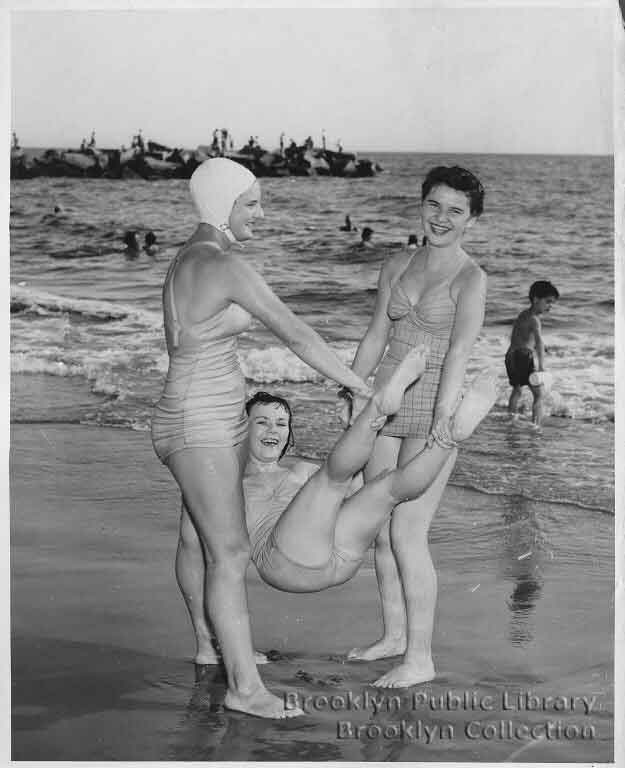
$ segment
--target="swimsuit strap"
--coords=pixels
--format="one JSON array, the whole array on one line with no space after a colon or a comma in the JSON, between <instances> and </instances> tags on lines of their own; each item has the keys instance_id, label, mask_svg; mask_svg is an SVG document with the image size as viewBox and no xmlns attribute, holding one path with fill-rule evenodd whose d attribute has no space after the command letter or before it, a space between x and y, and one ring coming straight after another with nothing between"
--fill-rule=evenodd
<instances>
[{"instance_id":1,"label":"swimsuit strap","mask_svg":"<svg viewBox=\"0 0 625 768\"><path fill-rule=\"evenodd\" d=\"M456 270L447 278L443 281L448 283L448 291L450 299L455 303L455 301L451 294L451 285L460 272L464 267L469 260L469 257L465 257Z\"/></svg>"},{"instance_id":2,"label":"swimsuit strap","mask_svg":"<svg viewBox=\"0 0 625 768\"><path fill-rule=\"evenodd\" d=\"M468 261L468 257L465 257L454 272L453 272L442 282L447 282L451 283L457 276Z\"/></svg>"},{"instance_id":3,"label":"swimsuit strap","mask_svg":"<svg viewBox=\"0 0 625 768\"><path fill-rule=\"evenodd\" d=\"M182 330L177 311L173 290L173 283L175 271L178 263L180 251L175 257L169 268L167 292L167 297L169 301L169 309L172 322L172 343L174 348L178 348L180 341L180 334Z\"/></svg>"}]
</instances>

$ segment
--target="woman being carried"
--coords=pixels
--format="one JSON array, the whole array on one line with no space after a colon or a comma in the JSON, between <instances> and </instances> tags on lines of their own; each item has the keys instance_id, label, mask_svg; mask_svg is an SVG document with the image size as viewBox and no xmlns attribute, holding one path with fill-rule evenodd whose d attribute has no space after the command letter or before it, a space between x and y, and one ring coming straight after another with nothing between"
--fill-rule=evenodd
<instances>
[{"instance_id":1,"label":"woman being carried","mask_svg":"<svg viewBox=\"0 0 625 768\"><path fill-rule=\"evenodd\" d=\"M152 438L156 453L172 473L181 490L184 501L175 571L192 618L195 614L190 605L194 595L201 595L222 653L228 685L224 706L264 717L278 718L299 713L286 711L282 699L268 692L260 679L252 646L245 580L250 551L245 521L242 476L247 457L246 389L237 354L237 336L249 327L252 315L260 320L288 345L300 358L324 375L367 396L371 392L357 375L347 368L317 334L286 307L253 268L231 248L234 243L252 239L252 223L263 216L260 187L253 174L241 165L224 158L213 158L199 166L190 179L191 196L200 216L200 224L170 264L162 291L169 368L162 395L155 407L152 422ZM195 626L198 643L198 662L204 653L214 654L207 629ZM201 547L186 547L187 538L201 542Z\"/></svg>"},{"instance_id":2,"label":"woman being carried","mask_svg":"<svg viewBox=\"0 0 625 768\"><path fill-rule=\"evenodd\" d=\"M397 504L417 497L425 491L449 459L457 455L456 443L468 437L492 407L497 395L497 379L495 373L485 372L477 376L454 412L449 427L449 437L445 440L440 437L402 467L382 472L349 496L354 476L370 458L378 432L390 416L399 410L406 388L422 375L425 367L425 349L421 345L407 354L387 382L379 387L349 428L340 438L321 467L310 462L283 456L291 438L291 413L288 403L280 397L258 392L247 404L250 423L250 454L243 480L246 505L246 516L252 550L252 558L263 580L272 586L287 592L316 592L347 581L355 574L380 528L391 516Z\"/></svg>"}]
</instances>

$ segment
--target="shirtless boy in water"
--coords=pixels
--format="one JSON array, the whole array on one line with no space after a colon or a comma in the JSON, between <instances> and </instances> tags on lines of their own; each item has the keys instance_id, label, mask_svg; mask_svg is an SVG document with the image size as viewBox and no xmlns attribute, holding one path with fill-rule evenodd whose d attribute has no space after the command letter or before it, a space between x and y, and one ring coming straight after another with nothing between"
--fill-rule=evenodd
<instances>
[{"instance_id":1,"label":"shirtless boy in water","mask_svg":"<svg viewBox=\"0 0 625 768\"><path fill-rule=\"evenodd\" d=\"M529 386L533 396L532 420L534 425L539 426L543 416L543 403L544 385L530 383L531 374L544 371L544 356L545 350L541 332L540 315L550 311L553 304L559 297L559 292L551 282L542 280L533 283L530 288L529 295L531 306L520 313L513 326L509 348L506 354L505 363L509 381L512 387L508 408L514 418L518 415L518 408L523 386Z\"/></svg>"}]
</instances>

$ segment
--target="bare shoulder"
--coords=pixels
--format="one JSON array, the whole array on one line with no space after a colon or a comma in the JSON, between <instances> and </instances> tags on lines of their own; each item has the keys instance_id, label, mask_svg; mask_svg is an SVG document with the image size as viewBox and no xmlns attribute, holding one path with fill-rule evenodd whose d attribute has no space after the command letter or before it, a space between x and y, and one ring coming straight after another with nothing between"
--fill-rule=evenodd
<instances>
[{"instance_id":1,"label":"bare shoulder","mask_svg":"<svg viewBox=\"0 0 625 768\"><path fill-rule=\"evenodd\" d=\"M179 264L178 271L190 276L194 280L201 280L209 277L214 278L215 274L227 260L225 254L216 244L204 242L198 242L183 247L182 251L179 255Z\"/></svg>"},{"instance_id":2,"label":"bare shoulder","mask_svg":"<svg viewBox=\"0 0 625 768\"><path fill-rule=\"evenodd\" d=\"M380 279L389 282L393 282L396 277L404 271L415 254L410 251L404 250L397 253L392 253L385 261L381 269Z\"/></svg>"},{"instance_id":3,"label":"bare shoulder","mask_svg":"<svg viewBox=\"0 0 625 768\"><path fill-rule=\"evenodd\" d=\"M484 270L469 256L467 262L462 268L454 280L455 285L453 287L459 292L465 292L485 294L487 282L487 276Z\"/></svg>"},{"instance_id":4,"label":"bare shoulder","mask_svg":"<svg viewBox=\"0 0 625 768\"><path fill-rule=\"evenodd\" d=\"M257 280L261 280L260 275L242 257L235 253L224 253L220 248L212 248L208 250L198 251L195 255L194 277L200 282L220 283L226 290L231 291L242 285L255 285Z\"/></svg>"}]
</instances>

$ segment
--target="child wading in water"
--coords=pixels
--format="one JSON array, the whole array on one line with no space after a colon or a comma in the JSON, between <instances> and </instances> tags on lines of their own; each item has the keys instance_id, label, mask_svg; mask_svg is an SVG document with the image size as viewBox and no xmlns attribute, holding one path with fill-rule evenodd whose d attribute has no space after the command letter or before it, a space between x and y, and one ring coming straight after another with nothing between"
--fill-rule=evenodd
<instances>
[{"instance_id":1,"label":"child wading in water","mask_svg":"<svg viewBox=\"0 0 625 768\"><path fill-rule=\"evenodd\" d=\"M505 363L509 381L512 387L508 408L514 418L518 415L518 408L523 386L529 386L533 396L532 423L537 426L541 424L543 413L544 376L538 374L544 374L544 356L545 350L541 332L540 315L550 311L553 304L559 297L559 292L551 282L542 280L533 283L530 288L529 295L531 306L520 313L514 323L511 335L510 346L506 354Z\"/></svg>"}]
</instances>

